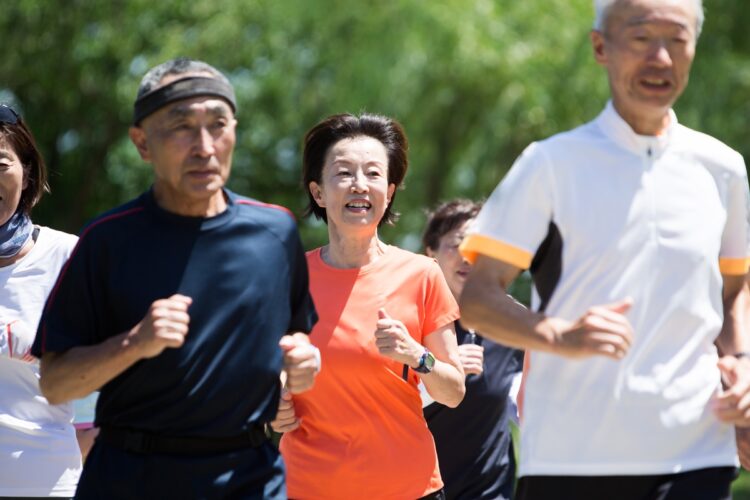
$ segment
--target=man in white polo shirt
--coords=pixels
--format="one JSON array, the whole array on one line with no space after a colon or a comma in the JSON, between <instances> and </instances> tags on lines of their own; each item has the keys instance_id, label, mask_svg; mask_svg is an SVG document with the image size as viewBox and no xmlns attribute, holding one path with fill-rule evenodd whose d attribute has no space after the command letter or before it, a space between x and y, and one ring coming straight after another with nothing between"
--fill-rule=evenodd
<instances>
[{"instance_id":1,"label":"man in white polo shirt","mask_svg":"<svg viewBox=\"0 0 750 500\"><path fill-rule=\"evenodd\" d=\"M735 429L750 426L750 360L743 354L750 350L745 305L749 292L744 280L750 261L747 173L741 156L721 142L679 124L671 107L685 88L703 18L701 0L595 0L597 19L591 38L595 60L607 70L612 99L595 121L529 146L486 203L461 251L475 263L461 298L462 322L504 344L528 350L518 495L519 499L730 499L730 484L736 473ZM534 280L533 312L520 307L504 291L522 269L530 269Z\"/></svg>"}]
</instances>

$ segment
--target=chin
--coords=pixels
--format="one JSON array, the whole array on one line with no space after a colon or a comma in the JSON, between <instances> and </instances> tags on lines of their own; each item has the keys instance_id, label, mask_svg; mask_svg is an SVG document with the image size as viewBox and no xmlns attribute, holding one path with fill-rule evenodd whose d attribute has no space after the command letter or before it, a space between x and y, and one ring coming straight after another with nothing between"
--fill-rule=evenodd
<instances>
[{"instance_id":1,"label":"chin","mask_svg":"<svg viewBox=\"0 0 750 500\"><path fill-rule=\"evenodd\" d=\"M207 182L197 183L191 183L187 188L188 192L192 193L198 196L208 196L212 195L221 190L224 186L224 182L216 180L211 180Z\"/></svg>"},{"instance_id":2,"label":"chin","mask_svg":"<svg viewBox=\"0 0 750 500\"><path fill-rule=\"evenodd\" d=\"M671 88L669 92L653 94L645 92L640 92L634 96L631 102L637 105L654 109L662 109L669 110L680 95L676 90Z\"/></svg>"}]
</instances>

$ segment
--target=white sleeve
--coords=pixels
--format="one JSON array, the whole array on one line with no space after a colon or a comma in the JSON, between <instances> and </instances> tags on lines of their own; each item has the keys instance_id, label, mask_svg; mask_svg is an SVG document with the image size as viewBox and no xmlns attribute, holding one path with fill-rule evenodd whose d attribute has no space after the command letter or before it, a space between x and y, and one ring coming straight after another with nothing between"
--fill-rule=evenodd
<instances>
[{"instance_id":1,"label":"white sleeve","mask_svg":"<svg viewBox=\"0 0 750 500\"><path fill-rule=\"evenodd\" d=\"M511 264L521 269L527 269L540 244L546 237L553 214L554 190L554 175L539 143L532 143L521 155L484 205L478 217L468 230L468 234L461 246L461 252L469 260L473 262L479 253Z\"/></svg>"},{"instance_id":2,"label":"white sleeve","mask_svg":"<svg viewBox=\"0 0 750 500\"><path fill-rule=\"evenodd\" d=\"M750 193L747 175L743 161L742 174L731 177L727 197L727 217L722 236L720 255L720 267L722 274L733 275L742 275L747 273L750 266Z\"/></svg>"}]
</instances>

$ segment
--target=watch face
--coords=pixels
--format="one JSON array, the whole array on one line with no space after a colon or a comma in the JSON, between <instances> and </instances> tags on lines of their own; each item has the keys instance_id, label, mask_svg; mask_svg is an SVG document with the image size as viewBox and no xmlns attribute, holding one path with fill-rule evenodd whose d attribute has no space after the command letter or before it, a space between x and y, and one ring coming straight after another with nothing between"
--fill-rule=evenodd
<instances>
[{"instance_id":1,"label":"watch face","mask_svg":"<svg viewBox=\"0 0 750 500\"><path fill-rule=\"evenodd\" d=\"M433 369L435 362L435 358L433 354L427 350L426 355L424 361L424 367L427 372L431 372Z\"/></svg>"}]
</instances>

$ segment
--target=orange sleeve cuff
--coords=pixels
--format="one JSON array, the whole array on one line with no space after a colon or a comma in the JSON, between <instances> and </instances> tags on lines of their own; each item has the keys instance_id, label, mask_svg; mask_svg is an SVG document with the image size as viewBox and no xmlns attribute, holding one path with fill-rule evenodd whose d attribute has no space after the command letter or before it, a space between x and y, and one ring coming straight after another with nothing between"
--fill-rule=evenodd
<instances>
[{"instance_id":1,"label":"orange sleeve cuff","mask_svg":"<svg viewBox=\"0 0 750 500\"><path fill-rule=\"evenodd\" d=\"M745 258L720 258L719 261L720 273L726 275L743 275L747 273L750 268L750 257Z\"/></svg>"},{"instance_id":2,"label":"orange sleeve cuff","mask_svg":"<svg viewBox=\"0 0 750 500\"><path fill-rule=\"evenodd\" d=\"M478 254L481 254L507 263L524 270L529 268L533 255L519 248L485 236L473 234L466 237L460 245L459 250L464 257L469 261L474 263Z\"/></svg>"}]
</instances>

